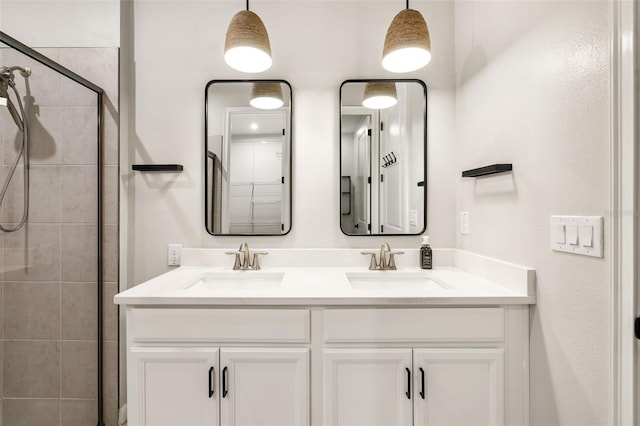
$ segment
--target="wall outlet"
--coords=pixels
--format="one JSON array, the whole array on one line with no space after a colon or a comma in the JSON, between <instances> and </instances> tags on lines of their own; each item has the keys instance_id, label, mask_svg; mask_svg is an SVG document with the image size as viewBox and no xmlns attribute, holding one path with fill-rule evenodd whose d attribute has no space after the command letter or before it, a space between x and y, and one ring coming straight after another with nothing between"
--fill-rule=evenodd
<instances>
[{"instance_id":1,"label":"wall outlet","mask_svg":"<svg viewBox=\"0 0 640 426\"><path fill-rule=\"evenodd\" d=\"M460 212L460 233L463 235L468 235L470 234L469 227L469 213L467 212Z\"/></svg>"},{"instance_id":2,"label":"wall outlet","mask_svg":"<svg viewBox=\"0 0 640 426\"><path fill-rule=\"evenodd\" d=\"M179 266L181 263L181 252L182 244L168 244L167 261L168 266Z\"/></svg>"}]
</instances>

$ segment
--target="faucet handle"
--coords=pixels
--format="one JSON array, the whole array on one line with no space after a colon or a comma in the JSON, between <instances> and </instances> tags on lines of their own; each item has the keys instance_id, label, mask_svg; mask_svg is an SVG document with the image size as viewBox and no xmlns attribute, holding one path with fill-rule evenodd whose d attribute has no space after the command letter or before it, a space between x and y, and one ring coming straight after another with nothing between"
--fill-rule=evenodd
<instances>
[{"instance_id":1,"label":"faucet handle","mask_svg":"<svg viewBox=\"0 0 640 426\"><path fill-rule=\"evenodd\" d=\"M392 270L396 270L397 269L395 261L395 255L401 255L405 253L402 251L391 251L387 254L389 254L388 269Z\"/></svg>"},{"instance_id":2,"label":"faucet handle","mask_svg":"<svg viewBox=\"0 0 640 426\"><path fill-rule=\"evenodd\" d=\"M265 251L256 251L258 252L253 252L253 259L250 265L252 269L256 270L260 270L261 268L259 261L259 255L268 255L269 253Z\"/></svg>"},{"instance_id":3,"label":"faucet handle","mask_svg":"<svg viewBox=\"0 0 640 426\"><path fill-rule=\"evenodd\" d=\"M237 270L241 269L240 254L242 253L238 251L233 251L231 252L225 252L226 255L235 255L235 259L234 263L233 270Z\"/></svg>"},{"instance_id":4,"label":"faucet handle","mask_svg":"<svg viewBox=\"0 0 640 426\"><path fill-rule=\"evenodd\" d=\"M376 252L374 251L362 251L361 254L366 255L371 255L370 263L369 268L371 270L375 270L379 269L380 266L376 258Z\"/></svg>"}]
</instances>

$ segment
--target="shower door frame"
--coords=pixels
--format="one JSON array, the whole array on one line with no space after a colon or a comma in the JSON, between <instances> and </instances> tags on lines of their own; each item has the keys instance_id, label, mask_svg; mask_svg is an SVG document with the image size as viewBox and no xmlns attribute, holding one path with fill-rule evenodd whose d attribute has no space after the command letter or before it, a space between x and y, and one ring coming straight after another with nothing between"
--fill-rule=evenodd
<instances>
[{"instance_id":1,"label":"shower door frame","mask_svg":"<svg viewBox=\"0 0 640 426\"><path fill-rule=\"evenodd\" d=\"M97 364L98 368L97 387L97 393L98 413L97 426L103 426L103 337L102 323L103 275L103 255L102 251L103 241L103 217L102 208L103 204L102 181L103 176L102 165L103 133L103 100L104 90L100 87L15 39L0 30L0 42L66 77L88 89L96 93L97 97L97 195L97 268L97 336L98 345Z\"/></svg>"}]
</instances>

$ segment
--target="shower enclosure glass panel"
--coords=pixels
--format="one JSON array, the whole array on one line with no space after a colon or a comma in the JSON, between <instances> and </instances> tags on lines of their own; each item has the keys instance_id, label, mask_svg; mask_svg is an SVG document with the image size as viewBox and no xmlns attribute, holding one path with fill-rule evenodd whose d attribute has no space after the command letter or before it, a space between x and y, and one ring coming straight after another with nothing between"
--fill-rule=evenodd
<instances>
[{"instance_id":1,"label":"shower enclosure glass panel","mask_svg":"<svg viewBox=\"0 0 640 426\"><path fill-rule=\"evenodd\" d=\"M39 51L52 64L43 64L31 57L29 48L17 50L9 38L4 38L5 44L0 43L0 67L29 67L32 73L27 77L15 71L14 82L24 107L28 132L28 184L25 192L24 163L20 160L0 207L0 224L6 228L15 228L21 221L25 197L28 192L28 215L25 225L13 232L0 232L0 364L0 425L102 425L101 391L100 274L100 119L101 93L86 87L62 73L53 65L65 54L65 49L43 49ZM6 102L0 99L0 188L4 185L21 146L24 136ZM17 98L9 89L9 99L17 107ZM0 98L5 98L0 81Z\"/></svg>"}]
</instances>

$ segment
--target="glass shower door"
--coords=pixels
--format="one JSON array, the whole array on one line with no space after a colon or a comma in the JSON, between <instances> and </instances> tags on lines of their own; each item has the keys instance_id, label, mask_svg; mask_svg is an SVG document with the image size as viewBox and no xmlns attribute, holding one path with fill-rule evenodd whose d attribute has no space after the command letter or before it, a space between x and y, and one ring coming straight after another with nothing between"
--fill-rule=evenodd
<instances>
[{"instance_id":1,"label":"glass shower door","mask_svg":"<svg viewBox=\"0 0 640 426\"><path fill-rule=\"evenodd\" d=\"M25 66L31 68L31 75L25 77L18 72L13 75L13 82L24 106L28 136L28 174L24 173L25 164L22 159L16 167L5 195L0 204L0 222L5 228L17 227L23 214L24 197L29 196L27 222L15 232L0 232L0 366L1 425L95 425L100 417L100 361L99 306L101 286L99 275L100 147L99 94L55 70L6 45L0 44L0 67ZM25 136L9 107L0 102L0 186L6 182ZM62 60L74 49L43 49L39 52L54 62ZM15 105L19 103L13 91L9 89L9 100ZM25 178L29 183L25 193Z\"/></svg>"}]
</instances>

